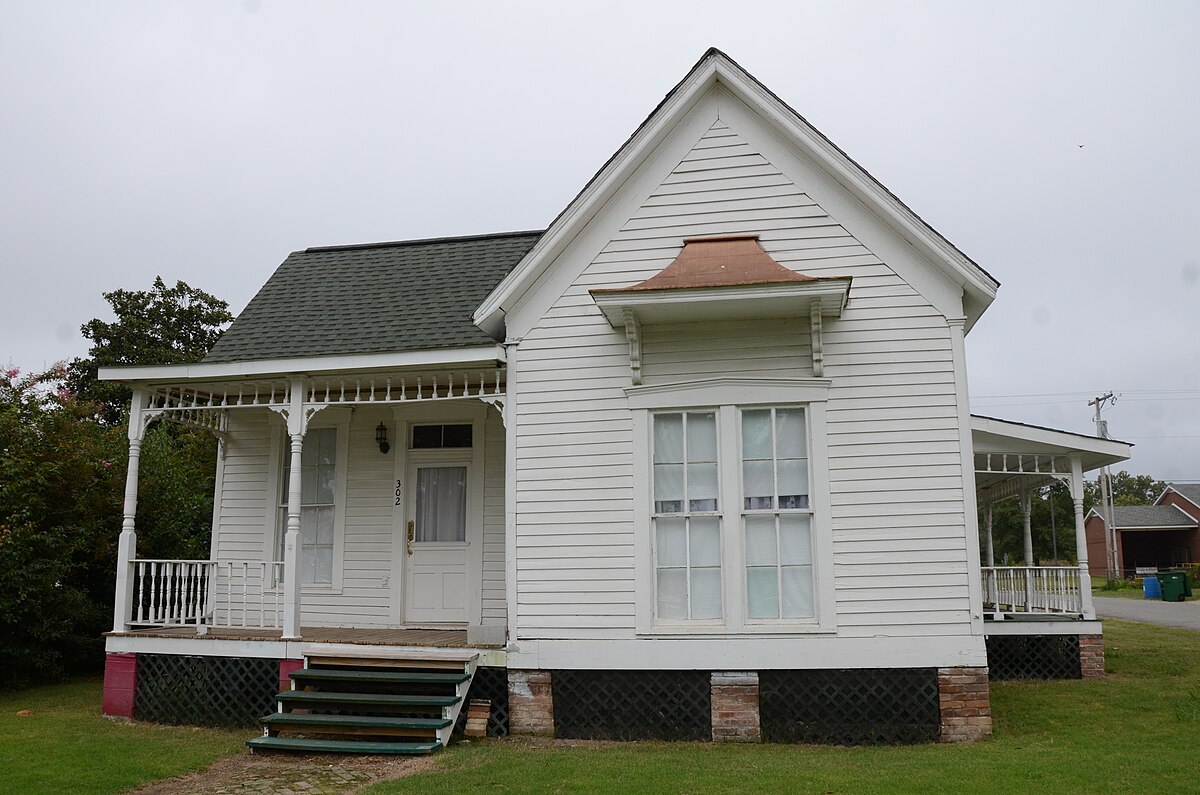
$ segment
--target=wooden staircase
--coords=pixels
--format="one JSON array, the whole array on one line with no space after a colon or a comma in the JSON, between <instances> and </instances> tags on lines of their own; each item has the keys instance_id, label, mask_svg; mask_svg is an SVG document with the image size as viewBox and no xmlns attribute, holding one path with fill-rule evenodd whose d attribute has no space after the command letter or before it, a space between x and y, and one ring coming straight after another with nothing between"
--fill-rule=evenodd
<instances>
[{"instance_id":1,"label":"wooden staircase","mask_svg":"<svg viewBox=\"0 0 1200 795\"><path fill-rule=\"evenodd\" d=\"M361 654L307 655L306 667L291 673L292 689L277 694L278 712L262 717L263 735L246 741L251 750L287 750L314 753L427 754L447 745L478 665L478 655L472 652L429 652L387 656Z\"/></svg>"}]
</instances>

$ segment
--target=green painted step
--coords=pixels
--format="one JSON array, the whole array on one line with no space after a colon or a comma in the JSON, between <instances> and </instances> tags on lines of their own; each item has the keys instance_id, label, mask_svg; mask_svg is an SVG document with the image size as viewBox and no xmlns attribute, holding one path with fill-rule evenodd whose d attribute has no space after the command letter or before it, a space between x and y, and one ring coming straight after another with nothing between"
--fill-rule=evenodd
<instances>
[{"instance_id":1,"label":"green painted step","mask_svg":"<svg viewBox=\"0 0 1200 795\"><path fill-rule=\"evenodd\" d=\"M260 722L265 725L283 724L296 726L337 728L342 727L384 728L391 729L420 729L433 731L450 726L451 720L443 718L373 717L350 715L329 715L298 713L273 713L262 718Z\"/></svg>"},{"instance_id":2,"label":"green painted step","mask_svg":"<svg viewBox=\"0 0 1200 795\"><path fill-rule=\"evenodd\" d=\"M245 744L252 749L285 750L331 753L377 754L419 755L428 754L442 747L440 742L365 742L273 737L260 736L247 740Z\"/></svg>"},{"instance_id":3,"label":"green painted step","mask_svg":"<svg viewBox=\"0 0 1200 795\"><path fill-rule=\"evenodd\" d=\"M447 707L452 706L462 700L457 696L404 695L395 695L325 692L285 691L276 695L278 703L297 706L343 704L352 705L408 707Z\"/></svg>"},{"instance_id":4,"label":"green painted step","mask_svg":"<svg viewBox=\"0 0 1200 795\"><path fill-rule=\"evenodd\" d=\"M411 683L456 685L469 680L470 676L464 673L428 672L364 671L328 669L310 669L306 668L291 672L291 679L302 682L347 681L381 683Z\"/></svg>"}]
</instances>

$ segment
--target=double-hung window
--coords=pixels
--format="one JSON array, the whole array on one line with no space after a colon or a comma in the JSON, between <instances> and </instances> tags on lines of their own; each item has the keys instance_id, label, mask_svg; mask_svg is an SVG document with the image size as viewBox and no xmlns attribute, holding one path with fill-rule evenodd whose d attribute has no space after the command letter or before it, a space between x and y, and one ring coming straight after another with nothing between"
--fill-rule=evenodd
<instances>
[{"instance_id":1,"label":"double-hung window","mask_svg":"<svg viewBox=\"0 0 1200 795\"><path fill-rule=\"evenodd\" d=\"M721 556L721 517L719 513L719 485L716 411L697 411L653 414L653 524L656 589L656 616L662 620L717 620L722 617Z\"/></svg>"},{"instance_id":2,"label":"double-hung window","mask_svg":"<svg viewBox=\"0 0 1200 795\"><path fill-rule=\"evenodd\" d=\"M301 462L300 564L302 584L331 584L333 580L333 566L335 543L337 460L337 428L310 429L304 440ZM279 560L283 559L284 538L286 533L290 476L290 453L284 444L279 516L278 545Z\"/></svg>"},{"instance_id":3,"label":"double-hung window","mask_svg":"<svg viewBox=\"0 0 1200 795\"><path fill-rule=\"evenodd\" d=\"M639 435L646 443L634 494L650 515L635 520L646 557L639 568L637 620L640 633L718 633L829 632L836 630L832 575L832 543L825 440L825 407L828 383L817 379L766 381L716 379L692 384L628 389Z\"/></svg>"},{"instance_id":4,"label":"double-hung window","mask_svg":"<svg viewBox=\"0 0 1200 795\"><path fill-rule=\"evenodd\" d=\"M746 576L746 616L748 620L811 619L814 615L812 529L805 411L801 408L756 408L740 410L742 489L742 507Z\"/></svg>"}]
</instances>

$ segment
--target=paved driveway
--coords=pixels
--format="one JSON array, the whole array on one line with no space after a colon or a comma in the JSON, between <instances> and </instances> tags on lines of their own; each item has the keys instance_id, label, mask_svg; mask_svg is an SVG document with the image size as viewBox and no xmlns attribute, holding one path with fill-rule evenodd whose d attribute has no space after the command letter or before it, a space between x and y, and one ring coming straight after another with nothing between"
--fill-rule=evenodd
<instances>
[{"instance_id":1,"label":"paved driveway","mask_svg":"<svg viewBox=\"0 0 1200 795\"><path fill-rule=\"evenodd\" d=\"M1155 600L1146 600L1093 596L1096 613L1100 618L1116 618L1156 624L1200 631L1200 601L1186 602L1166 602Z\"/></svg>"}]
</instances>

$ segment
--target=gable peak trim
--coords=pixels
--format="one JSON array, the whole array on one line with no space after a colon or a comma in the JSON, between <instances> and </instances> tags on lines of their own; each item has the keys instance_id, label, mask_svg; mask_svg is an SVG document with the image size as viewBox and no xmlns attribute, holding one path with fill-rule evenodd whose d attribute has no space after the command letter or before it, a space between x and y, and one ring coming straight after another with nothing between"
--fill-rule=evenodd
<instances>
[{"instance_id":1,"label":"gable peak trim","mask_svg":"<svg viewBox=\"0 0 1200 795\"><path fill-rule=\"evenodd\" d=\"M792 108L723 51L711 46L677 85L664 98L555 219L526 256L491 293L473 314L473 321L486 332L497 337L503 329L505 314L516 306L555 259L579 233L704 92L718 82L813 155L850 194L881 211L897 234L924 252L924 256L963 286L968 330L993 300L1000 283L928 224L883 185Z\"/></svg>"}]
</instances>

